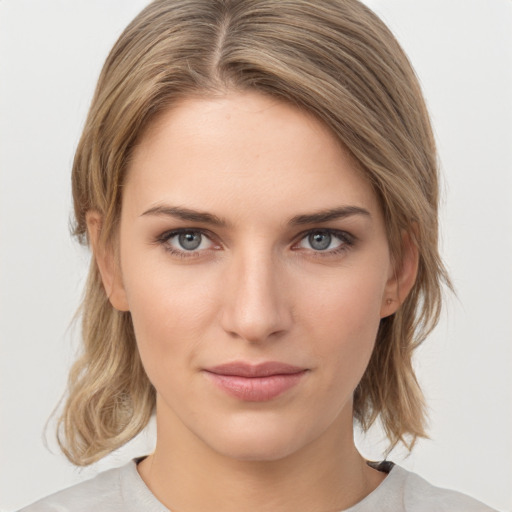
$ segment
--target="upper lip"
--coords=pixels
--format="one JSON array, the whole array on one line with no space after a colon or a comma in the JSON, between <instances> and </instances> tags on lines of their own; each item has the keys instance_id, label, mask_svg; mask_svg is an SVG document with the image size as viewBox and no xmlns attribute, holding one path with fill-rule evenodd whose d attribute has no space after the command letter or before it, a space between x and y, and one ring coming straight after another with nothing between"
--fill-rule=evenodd
<instances>
[{"instance_id":1,"label":"upper lip","mask_svg":"<svg viewBox=\"0 0 512 512\"><path fill-rule=\"evenodd\" d=\"M220 375L231 376L237 376L250 378L253 377L265 377L275 375L286 375L299 373L304 371L307 369L279 362L270 361L257 364L252 364L239 361L218 365L213 367L205 368L208 372Z\"/></svg>"}]
</instances>

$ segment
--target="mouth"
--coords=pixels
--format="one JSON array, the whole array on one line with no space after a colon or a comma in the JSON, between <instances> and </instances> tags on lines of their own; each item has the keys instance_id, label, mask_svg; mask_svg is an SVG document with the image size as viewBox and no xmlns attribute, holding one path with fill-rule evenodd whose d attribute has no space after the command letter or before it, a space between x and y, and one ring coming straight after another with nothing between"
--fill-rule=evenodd
<instances>
[{"instance_id":1,"label":"mouth","mask_svg":"<svg viewBox=\"0 0 512 512\"><path fill-rule=\"evenodd\" d=\"M233 362L205 369L204 373L216 386L229 395L243 401L254 402L262 402L274 399L297 385L303 378L308 371L308 369L278 362L267 362L255 365L242 362Z\"/></svg>"}]
</instances>

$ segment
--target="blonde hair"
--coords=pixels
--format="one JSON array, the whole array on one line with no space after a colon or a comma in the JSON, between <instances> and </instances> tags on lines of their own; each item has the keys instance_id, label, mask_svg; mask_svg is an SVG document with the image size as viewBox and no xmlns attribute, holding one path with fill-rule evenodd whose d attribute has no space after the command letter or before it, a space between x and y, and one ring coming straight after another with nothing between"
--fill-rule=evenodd
<instances>
[{"instance_id":1,"label":"blonde hair","mask_svg":"<svg viewBox=\"0 0 512 512\"><path fill-rule=\"evenodd\" d=\"M397 313L381 321L375 348L367 369L354 394L354 417L366 431L379 417L392 447L401 440L410 450L418 437L425 436L425 404L410 361L414 350L437 323L441 306L441 283L450 283L438 253L438 173L436 152L429 119L419 85L409 61L390 31L372 11L356 0L157 0L145 8L122 33L105 62L75 157L72 176L77 237L87 244L86 212L96 209L102 217L101 243L114 243L120 215L123 180L132 149L150 122L179 99L191 95L221 94L231 90L256 90L291 103L314 114L327 125L356 159L380 200L387 227L389 243L394 260L400 264L404 231L409 233L419 252L419 270L413 289ZM68 397L59 424L59 441L66 456L77 465L88 465L127 442L145 427L155 407L155 391L141 365L129 312L117 312L109 302L93 259L82 306L83 351L70 372Z\"/></svg>"}]
</instances>

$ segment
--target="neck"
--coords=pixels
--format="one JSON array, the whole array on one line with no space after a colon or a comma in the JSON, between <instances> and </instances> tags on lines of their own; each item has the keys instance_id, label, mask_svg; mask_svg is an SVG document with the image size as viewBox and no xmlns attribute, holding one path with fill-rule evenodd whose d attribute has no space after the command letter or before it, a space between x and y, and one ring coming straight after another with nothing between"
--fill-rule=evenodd
<instances>
[{"instance_id":1,"label":"neck","mask_svg":"<svg viewBox=\"0 0 512 512\"><path fill-rule=\"evenodd\" d=\"M328 431L298 451L277 460L241 460L221 454L213 450L178 422L168 422L157 415L158 442L154 453L139 463L139 473L154 495L170 510L184 512L231 512L243 510L285 512L340 511L354 505L376 488L385 476L367 465L354 446L351 417L338 419Z\"/></svg>"}]
</instances>

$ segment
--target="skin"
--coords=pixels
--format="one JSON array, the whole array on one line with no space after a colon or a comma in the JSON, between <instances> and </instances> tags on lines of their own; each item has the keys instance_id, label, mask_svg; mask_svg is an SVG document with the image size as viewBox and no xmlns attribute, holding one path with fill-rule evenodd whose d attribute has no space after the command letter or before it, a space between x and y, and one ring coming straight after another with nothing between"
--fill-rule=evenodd
<instances>
[{"instance_id":1,"label":"skin","mask_svg":"<svg viewBox=\"0 0 512 512\"><path fill-rule=\"evenodd\" d=\"M101 215L89 211L87 223L106 290L115 309L131 312L141 358L148 376L157 390L157 450L138 465L140 475L159 500L172 510L188 512L221 510L324 511L344 509L360 501L380 484L385 475L368 467L353 443L352 395L369 361L380 320L396 311L414 283L417 255L410 244L400 269L392 265L382 214L376 196L348 153L322 123L293 106L259 94L230 92L221 97L184 99L152 124L136 147L125 182L118 249L97 246ZM256 403L232 397L212 384L203 369L234 361L256 364L266 361L284 362L307 370L297 385L274 399ZM311 219L305 224L289 223L294 217L353 206L365 212L328 220ZM170 206L206 212L224 221L221 226L202 220L185 220L169 213ZM200 247L187 253L172 230L202 231ZM316 231L320 238L333 229L327 249L319 250L308 235Z\"/></svg>"}]
</instances>

